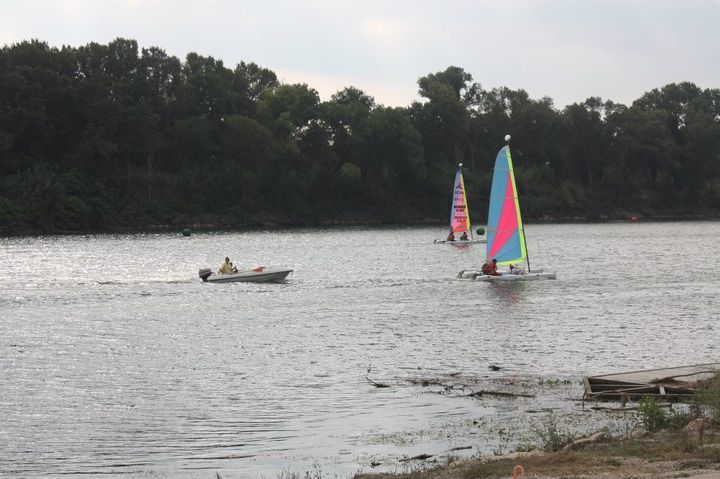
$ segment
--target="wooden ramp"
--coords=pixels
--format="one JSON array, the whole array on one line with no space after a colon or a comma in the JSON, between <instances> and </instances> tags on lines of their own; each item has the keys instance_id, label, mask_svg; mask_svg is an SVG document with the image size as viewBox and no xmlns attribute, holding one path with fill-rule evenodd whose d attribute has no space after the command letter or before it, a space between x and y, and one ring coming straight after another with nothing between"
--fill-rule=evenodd
<instances>
[{"instance_id":1,"label":"wooden ramp","mask_svg":"<svg viewBox=\"0 0 720 479\"><path fill-rule=\"evenodd\" d=\"M589 400L614 400L637 399L647 396L654 396L662 399L678 401L692 396L703 383L711 379L720 369L720 363L711 363L707 364L619 373L597 376L584 377L585 390L584 399Z\"/></svg>"}]
</instances>

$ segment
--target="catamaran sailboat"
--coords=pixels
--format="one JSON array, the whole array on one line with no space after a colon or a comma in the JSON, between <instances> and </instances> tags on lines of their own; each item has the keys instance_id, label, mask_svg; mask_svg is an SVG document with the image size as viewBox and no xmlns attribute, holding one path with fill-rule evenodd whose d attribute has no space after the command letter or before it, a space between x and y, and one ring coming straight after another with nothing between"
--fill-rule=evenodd
<instances>
[{"instance_id":1,"label":"catamaran sailboat","mask_svg":"<svg viewBox=\"0 0 720 479\"><path fill-rule=\"evenodd\" d=\"M508 144L501 149L497 155L495 163L489 205L487 232L486 265L495 260L497 265L511 265L511 272L502 272L496 275L486 274L477 270L464 270L458 273L458 277L484 281L525 281L543 279L556 279L556 273L531 269L526 244L509 144L510 135L506 135L505 139ZM527 261L527 270L512 266Z\"/></svg>"},{"instance_id":2,"label":"catamaran sailboat","mask_svg":"<svg viewBox=\"0 0 720 479\"><path fill-rule=\"evenodd\" d=\"M453 239L449 238L445 240L435 240L434 244L462 244L485 243L485 239L474 239L472 233L470 220L466 197L462 172L462 163L460 163L456 172L453 190L453 199L450 217L450 230L453 237L457 233L462 233L463 236ZM466 236L469 231L470 237Z\"/></svg>"}]
</instances>

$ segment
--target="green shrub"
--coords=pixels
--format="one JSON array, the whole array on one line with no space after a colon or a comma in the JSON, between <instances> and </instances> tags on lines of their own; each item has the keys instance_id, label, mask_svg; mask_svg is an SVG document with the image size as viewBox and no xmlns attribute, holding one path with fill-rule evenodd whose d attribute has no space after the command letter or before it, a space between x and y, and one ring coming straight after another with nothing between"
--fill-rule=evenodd
<instances>
[{"instance_id":1,"label":"green shrub","mask_svg":"<svg viewBox=\"0 0 720 479\"><path fill-rule=\"evenodd\" d=\"M699 410L708 414L711 418L717 422L720 422L720 373L718 373L709 381L708 381L696 396L696 404Z\"/></svg>"},{"instance_id":2,"label":"green shrub","mask_svg":"<svg viewBox=\"0 0 720 479\"><path fill-rule=\"evenodd\" d=\"M539 449L550 452L561 450L566 445L570 443L574 438L569 432L559 429L556 415L551 414L548 418L543 427L533 429L539 440Z\"/></svg>"},{"instance_id":3,"label":"green shrub","mask_svg":"<svg viewBox=\"0 0 720 479\"><path fill-rule=\"evenodd\" d=\"M679 429L685 426L690 421L690 414L685 411L677 410L671 406L666 409L658 403L658 401L653 397L648 396L643 398L639 403L634 418L637 424L643 427L649 431L655 431L668 428Z\"/></svg>"}]
</instances>

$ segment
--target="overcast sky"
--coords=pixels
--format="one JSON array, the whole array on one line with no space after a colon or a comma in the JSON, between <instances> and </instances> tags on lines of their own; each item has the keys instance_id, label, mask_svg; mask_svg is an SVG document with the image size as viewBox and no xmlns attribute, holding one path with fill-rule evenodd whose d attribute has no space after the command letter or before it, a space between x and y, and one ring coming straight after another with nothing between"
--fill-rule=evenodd
<instances>
[{"instance_id":1,"label":"overcast sky","mask_svg":"<svg viewBox=\"0 0 720 479\"><path fill-rule=\"evenodd\" d=\"M141 47L157 46L182 59L189 51L221 59L231 69L240 61L253 62L273 70L284 83L308 83L325 99L338 90L351 84L374 96L377 102L390 106L408 106L417 96L417 78L453 66L461 67L486 89L504 86L528 91L532 98L551 97L558 108L594 96L628 104L648 90L673 82L691 81L703 88L720 88L720 0L365 0L269 0L243 1L213 0L0 0L0 45L35 38L55 46L106 43L118 37L136 39Z\"/></svg>"}]
</instances>

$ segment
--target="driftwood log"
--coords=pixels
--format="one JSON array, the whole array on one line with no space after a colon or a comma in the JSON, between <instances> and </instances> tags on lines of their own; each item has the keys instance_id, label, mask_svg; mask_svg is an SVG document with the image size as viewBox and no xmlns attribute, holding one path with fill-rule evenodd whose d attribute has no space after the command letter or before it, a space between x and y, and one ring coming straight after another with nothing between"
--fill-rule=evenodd
<instances>
[{"instance_id":1,"label":"driftwood log","mask_svg":"<svg viewBox=\"0 0 720 479\"><path fill-rule=\"evenodd\" d=\"M433 455L423 454L419 454L421 455L413 456L414 457L400 459L399 462L405 462L413 460L425 460L433 457Z\"/></svg>"},{"instance_id":2,"label":"driftwood log","mask_svg":"<svg viewBox=\"0 0 720 479\"><path fill-rule=\"evenodd\" d=\"M377 388L389 388L390 386L390 385L382 383L379 383L372 380L367 376L366 375L366 380L369 382Z\"/></svg>"},{"instance_id":3,"label":"driftwood log","mask_svg":"<svg viewBox=\"0 0 720 479\"><path fill-rule=\"evenodd\" d=\"M485 390L482 390L465 395L465 397L480 397L485 395L489 395L505 397L527 397L532 398L536 396L532 394L513 393L497 391Z\"/></svg>"}]
</instances>

